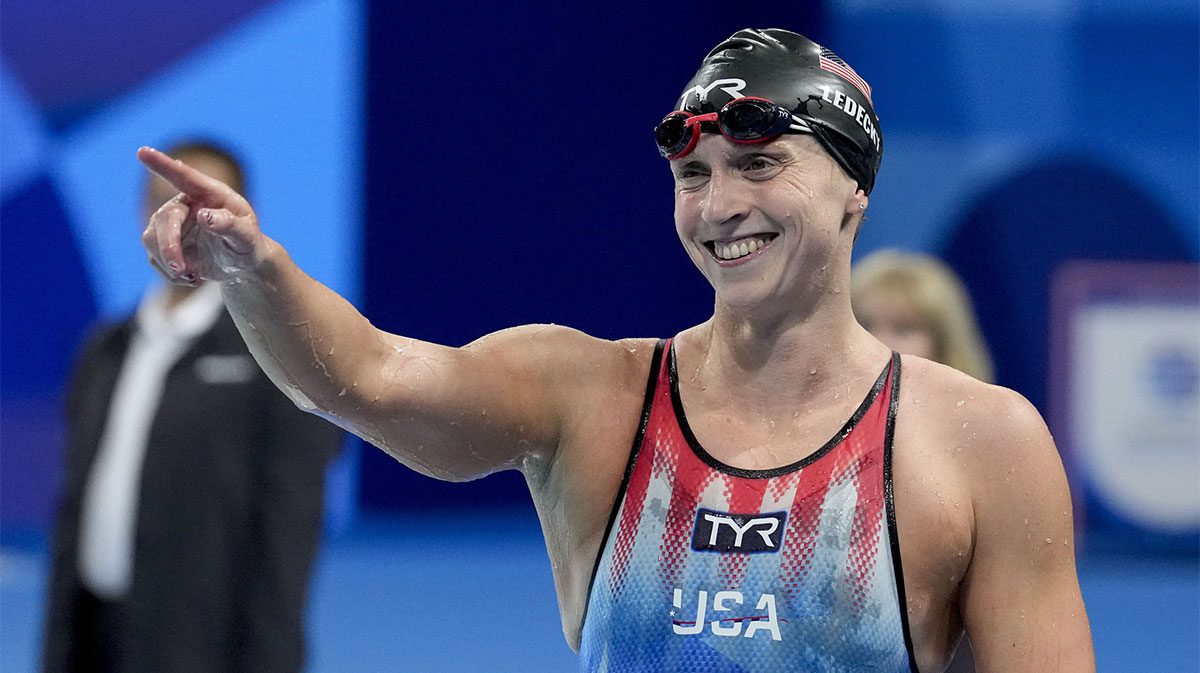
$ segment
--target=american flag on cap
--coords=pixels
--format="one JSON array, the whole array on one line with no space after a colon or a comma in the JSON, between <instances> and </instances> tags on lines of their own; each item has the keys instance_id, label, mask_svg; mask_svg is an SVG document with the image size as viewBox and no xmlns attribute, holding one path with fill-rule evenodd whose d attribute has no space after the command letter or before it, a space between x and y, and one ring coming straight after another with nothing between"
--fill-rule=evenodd
<instances>
[{"instance_id":1,"label":"american flag on cap","mask_svg":"<svg viewBox=\"0 0 1200 673\"><path fill-rule=\"evenodd\" d=\"M821 47L819 58L820 67L841 77L859 89L872 105L870 86L844 61L833 52L825 47Z\"/></svg>"}]
</instances>

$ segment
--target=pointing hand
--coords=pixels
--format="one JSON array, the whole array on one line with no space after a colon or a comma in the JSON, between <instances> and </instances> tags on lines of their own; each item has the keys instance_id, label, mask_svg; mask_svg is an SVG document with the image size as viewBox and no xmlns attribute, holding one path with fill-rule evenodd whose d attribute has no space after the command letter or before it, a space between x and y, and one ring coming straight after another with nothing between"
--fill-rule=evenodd
<instances>
[{"instance_id":1,"label":"pointing hand","mask_svg":"<svg viewBox=\"0 0 1200 673\"><path fill-rule=\"evenodd\" d=\"M142 146L136 156L150 170L180 191L152 215L141 237L151 264L171 282L193 285L202 280L227 280L255 267L266 252L267 240L259 228L256 216L248 202L230 187L155 149Z\"/></svg>"}]
</instances>

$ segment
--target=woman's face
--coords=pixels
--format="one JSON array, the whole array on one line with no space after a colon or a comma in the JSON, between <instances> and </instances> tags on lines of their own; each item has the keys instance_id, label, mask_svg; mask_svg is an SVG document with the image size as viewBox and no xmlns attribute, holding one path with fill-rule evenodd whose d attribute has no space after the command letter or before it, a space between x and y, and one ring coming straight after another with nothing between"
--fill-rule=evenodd
<instances>
[{"instance_id":1,"label":"woman's face","mask_svg":"<svg viewBox=\"0 0 1200 673\"><path fill-rule=\"evenodd\" d=\"M896 292L883 292L855 299L854 312L860 323L874 336L895 351L936 361L940 361L936 337L927 322L917 312L911 301Z\"/></svg>"},{"instance_id":2,"label":"woman's face","mask_svg":"<svg viewBox=\"0 0 1200 673\"><path fill-rule=\"evenodd\" d=\"M818 288L828 287L837 268L832 262L840 251L848 250L853 231L841 228L848 215L860 213L867 200L854 183L811 135L786 135L765 144L737 145L716 134L703 134L693 152L670 163L675 180L675 219L677 232L690 258L715 288L718 303L732 307L795 306Z\"/></svg>"}]
</instances>

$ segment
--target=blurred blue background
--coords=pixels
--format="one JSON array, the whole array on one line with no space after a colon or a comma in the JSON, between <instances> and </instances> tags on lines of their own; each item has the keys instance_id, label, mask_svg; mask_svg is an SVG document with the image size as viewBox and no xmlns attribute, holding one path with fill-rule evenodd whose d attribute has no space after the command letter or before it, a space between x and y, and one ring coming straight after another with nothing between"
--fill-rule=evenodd
<instances>
[{"instance_id":1,"label":"blurred blue background","mask_svg":"<svg viewBox=\"0 0 1200 673\"><path fill-rule=\"evenodd\" d=\"M0 671L34 671L45 566L45 536L57 492L63 440L58 415L62 385L87 324L131 311L151 277L138 241L142 173L133 150L200 134L232 145L245 159L254 202L264 223L310 274L352 299L381 329L458 345L491 331L532 321L567 324L601 337L666 336L708 317L711 291L680 250L671 224L670 176L650 141L650 129L668 109L708 48L741 26L787 26L832 47L872 84L886 143L883 167L856 255L897 246L942 255L962 275L972 295L1002 383L1023 393L1047 414L1056 436L1069 435L1054 410L1052 286L1062 264L1076 259L1195 263L1200 253L1200 19L1195 1L1177 0L859 0L740 6L746 3L425 3L318 0L6 1L0 45ZM310 624L313 671L442 670L570 670L574 659L560 636L549 566L522 478L512 473L458 485L424 479L355 441L330 472L329 534L316 581ZM1195 529L1147 527L1108 510L1088 484L1075 480L1083 522L1081 575L1102 671L1200 671L1200 590Z\"/></svg>"}]
</instances>

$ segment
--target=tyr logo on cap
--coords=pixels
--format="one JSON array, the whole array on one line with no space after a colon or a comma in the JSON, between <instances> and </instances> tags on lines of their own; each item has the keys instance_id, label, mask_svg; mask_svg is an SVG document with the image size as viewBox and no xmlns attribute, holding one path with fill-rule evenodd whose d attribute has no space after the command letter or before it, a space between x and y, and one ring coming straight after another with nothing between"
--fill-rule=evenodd
<instances>
[{"instance_id":1,"label":"tyr logo on cap","mask_svg":"<svg viewBox=\"0 0 1200 673\"><path fill-rule=\"evenodd\" d=\"M744 553L777 552L782 541L786 512L746 514L733 514L700 508L697 513L692 542L692 549L699 551L710 551Z\"/></svg>"},{"instance_id":2,"label":"tyr logo on cap","mask_svg":"<svg viewBox=\"0 0 1200 673\"><path fill-rule=\"evenodd\" d=\"M745 80L734 78L716 79L707 85L696 85L683 92L678 105L678 109L685 109L688 97L695 93L700 104L707 102L708 94L714 89L720 87L721 90L732 98L739 98L744 96L740 93L747 85Z\"/></svg>"}]
</instances>

